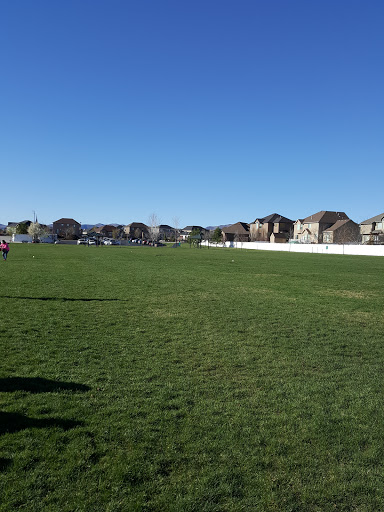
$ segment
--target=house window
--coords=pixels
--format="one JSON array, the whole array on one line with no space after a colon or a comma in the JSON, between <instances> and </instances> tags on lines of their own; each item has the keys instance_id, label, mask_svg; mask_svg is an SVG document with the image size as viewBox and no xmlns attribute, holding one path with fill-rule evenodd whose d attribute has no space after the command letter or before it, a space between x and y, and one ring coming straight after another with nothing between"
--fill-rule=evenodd
<instances>
[{"instance_id":1,"label":"house window","mask_svg":"<svg viewBox=\"0 0 384 512\"><path fill-rule=\"evenodd\" d=\"M383 222L378 222L376 225L376 229L383 229Z\"/></svg>"},{"instance_id":2,"label":"house window","mask_svg":"<svg viewBox=\"0 0 384 512\"><path fill-rule=\"evenodd\" d=\"M308 224L308 229L311 229L311 224Z\"/></svg>"}]
</instances>

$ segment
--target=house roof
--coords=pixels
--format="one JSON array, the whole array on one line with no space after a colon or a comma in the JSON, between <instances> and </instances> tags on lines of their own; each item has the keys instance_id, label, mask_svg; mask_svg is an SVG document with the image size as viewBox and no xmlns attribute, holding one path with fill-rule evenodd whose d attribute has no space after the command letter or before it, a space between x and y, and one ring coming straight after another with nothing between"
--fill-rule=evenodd
<instances>
[{"instance_id":1,"label":"house roof","mask_svg":"<svg viewBox=\"0 0 384 512\"><path fill-rule=\"evenodd\" d=\"M349 217L343 212L325 211L321 211L307 217L303 221L303 223L322 223L333 224L340 220L349 219Z\"/></svg>"},{"instance_id":2,"label":"house roof","mask_svg":"<svg viewBox=\"0 0 384 512\"><path fill-rule=\"evenodd\" d=\"M339 220L334 224L330 227L328 228L323 232L335 231L342 226L350 222L353 222L351 223L356 224L350 219L345 219L343 220Z\"/></svg>"},{"instance_id":3,"label":"house roof","mask_svg":"<svg viewBox=\"0 0 384 512\"><path fill-rule=\"evenodd\" d=\"M101 230L108 231L112 231L116 229L117 228L113 225L106 225L102 226Z\"/></svg>"},{"instance_id":4,"label":"house roof","mask_svg":"<svg viewBox=\"0 0 384 512\"><path fill-rule=\"evenodd\" d=\"M25 224L29 225L33 222L29 220L22 220L24 221L14 222L8 222L8 226L11 227L15 227L21 224Z\"/></svg>"},{"instance_id":5,"label":"house roof","mask_svg":"<svg viewBox=\"0 0 384 512\"><path fill-rule=\"evenodd\" d=\"M182 231L189 231L198 230L202 231L200 230L204 230L206 229L200 226L196 226L192 225L191 226L187 226L182 229Z\"/></svg>"},{"instance_id":6,"label":"house roof","mask_svg":"<svg viewBox=\"0 0 384 512\"><path fill-rule=\"evenodd\" d=\"M54 221L54 223L69 224L76 224L80 225L80 223L71 218L61 218L61 219Z\"/></svg>"},{"instance_id":7,"label":"house roof","mask_svg":"<svg viewBox=\"0 0 384 512\"><path fill-rule=\"evenodd\" d=\"M248 234L249 232L249 224L242 222L238 222L234 224L226 227L223 227L222 230L225 233Z\"/></svg>"},{"instance_id":8,"label":"house roof","mask_svg":"<svg viewBox=\"0 0 384 512\"><path fill-rule=\"evenodd\" d=\"M377 222L380 222L384 220L384 213L382 213L376 216L366 220L360 223L361 225L370 224Z\"/></svg>"},{"instance_id":9,"label":"house roof","mask_svg":"<svg viewBox=\"0 0 384 512\"><path fill-rule=\"evenodd\" d=\"M258 218L253 222L259 221L259 222L264 224L265 223L293 223L293 221L292 220L280 215L281 214L273 213L263 218Z\"/></svg>"},{"instance_id":10,"label":"house roof","mask_svg":"<svg viewBox=\"0 0 384 512\"><path fill-rule=\"evenodd\" d=\"M133 222L129 224L124 227L129 227L133 229L137 228L144 229L142 228L146 229L149 227L143 223L139 222Z\"/></svg>"}]
</instances>

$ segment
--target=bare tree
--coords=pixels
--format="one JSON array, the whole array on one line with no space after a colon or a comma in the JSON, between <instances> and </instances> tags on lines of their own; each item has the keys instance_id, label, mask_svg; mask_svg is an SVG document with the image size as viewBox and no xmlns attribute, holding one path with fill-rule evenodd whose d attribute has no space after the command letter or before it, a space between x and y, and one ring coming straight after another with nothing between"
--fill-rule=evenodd
<instances>
[{"instance_id":1,"label":"bare tree","mask_svg":"<svg viewBox=\"0 0 384 512\"><path fill-rule=\"evenodd\" d=\"M156 242L159 238L160 237L160 233L159 229L160 221L156 213L152 213L149 217L148 226L149 235L152 242Z\"/></svg>"},{"instance_id":2,"label":"bare tree","mask_svg":"<svg viewBox=\"0 0 384 512\"><path fill-rule=\"evenodd\" d=\"M361 244L361 237L358 225L354 225L356 226L346 224L346 225L339 228L339 233L335 233L337 241L336 243L345 244Z\"/></svg>"},{"instance_id":3,"label":"bare tree","mask_svg":"<svg viewBox=\"0 0 384 512\"><path fill-rule=\"evenodd\" d=\"M174 228L174 234L175 242L179 241L178 240L180 228L180 222L179 217L175 216L172 220Z\"/></svg>"},{"instance_id":4,"label":"bare tree","mask_svg":"<svg viewBox=\"0 0 384 512\"><path fill-rule=\"evenodd\" d=\"M72 227L68 227L64 232L64 238L67 240L73 240L75 236L75 229Z\"/></svg>"}]
</instances>

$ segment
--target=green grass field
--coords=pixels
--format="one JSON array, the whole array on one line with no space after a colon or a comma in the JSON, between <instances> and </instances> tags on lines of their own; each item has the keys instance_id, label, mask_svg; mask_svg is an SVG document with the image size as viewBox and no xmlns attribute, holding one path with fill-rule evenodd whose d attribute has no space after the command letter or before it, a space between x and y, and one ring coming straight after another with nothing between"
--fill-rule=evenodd
<instances>
[{"instance_id":1,"label":"green grass field","mask_svg":"<svg viewBox=\"0 0 384 512\"><path fill-rule=\"evenodd\" d=\"M384 511L384 312L384 258L283 253L217 249L50 246L13 244L7 263L0 261L1 288L0 433L0 511L122 511L233 511Z\"/></svg>"}]
</instances>

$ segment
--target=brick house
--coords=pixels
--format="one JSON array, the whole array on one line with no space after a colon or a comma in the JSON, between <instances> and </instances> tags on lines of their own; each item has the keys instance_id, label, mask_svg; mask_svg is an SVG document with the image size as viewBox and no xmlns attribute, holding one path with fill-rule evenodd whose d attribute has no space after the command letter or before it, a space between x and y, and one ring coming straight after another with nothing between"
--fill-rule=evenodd
<instances>
[{"instance_id":1,"label":"brick house","mask_svg":"<svg viewBox=\"0 0 384 512\"><path fill-rule=\"evenodd\" d=\"M71 238L78 238L81 236L82 232L80 223L71 218L62 218L53 222L52 232L58 236L58 237L70 239Z\"/></svg>"}]
</instances>

